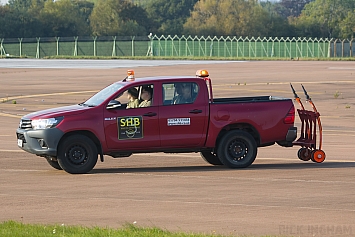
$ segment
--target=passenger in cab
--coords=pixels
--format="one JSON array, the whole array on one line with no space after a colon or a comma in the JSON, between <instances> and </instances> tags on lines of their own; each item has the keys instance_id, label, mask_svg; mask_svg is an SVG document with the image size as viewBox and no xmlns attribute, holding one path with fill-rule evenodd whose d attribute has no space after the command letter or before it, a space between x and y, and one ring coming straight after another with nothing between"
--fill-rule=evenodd
<instances>
[{"instance_id":1,"label":"passenger in cab","mask_svg":"<svg viewBox=\"0 0 355 237\"><path fill-rule=\"evenodd\" d=\"M176 104L192 103L193 102L191 90L191 83L178 83L176 86L176 91L178 95L174 98L173 103Z\"/></svg>"},{"instance_id":2,"label":"passenger in cab","mask_svg":"<svg viewBox=\"0 0 355 237\"><path fill-rule=\"evenodd\" d=\"M152 100L153 89L152 88L148 86L145 86L142 88L141 97L143 101L139 104L139 107L147 107L151 106L152 102L151 100Z\"/></svg>"},{"instance_id":3,"label":"passenger in cab","mask_svg":"<svg viewBox=\"0 0 355 237\"><path fill-rule=\"evenodd\" d=\"M128 89L127 92L127 97L129 101L127 104L126 108L128 109L131 108L137 108L139 105L138 95L138 91L137 89L133 87L133 88Z\"/></svg>"}]
</instances>

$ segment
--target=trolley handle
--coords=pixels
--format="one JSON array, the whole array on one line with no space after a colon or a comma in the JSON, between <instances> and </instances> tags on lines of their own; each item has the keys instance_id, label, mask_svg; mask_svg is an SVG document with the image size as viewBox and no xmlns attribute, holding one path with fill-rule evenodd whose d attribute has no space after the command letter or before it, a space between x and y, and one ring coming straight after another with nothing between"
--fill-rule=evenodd
<instances>
[{"instance_id":1,"label":"trolley handle","mask_svg":"<svg viewBox=\"0 0 355 237\"><path fill-rule=\"evenodd\" d=\"M311 101L311 99L303 85L301 84L303 90L307 100L310 101Z\"/></svg>"},{"instance_id":2,"label":"trolley handle","mask_svg":"<svg viewBox=\"0 0 355 237\"><path fill-rule=\"evenodd\" d=\"M296 92L292 84L290 83L291 88L294 95L295 99L299 98L299 97Z\"/></svg>"},{"instance_id":3,"label":"trolley handle","mask_svg":"<svg viewBox=\"0 0 355 237\"><path fill-rule=\"evenodd\" d=\"M299 104L304 111L305 109L302 103L300 98L297 94L292 84L290 83L291 88L294 95L295 99Z\"/></svg>"}]
</instances>

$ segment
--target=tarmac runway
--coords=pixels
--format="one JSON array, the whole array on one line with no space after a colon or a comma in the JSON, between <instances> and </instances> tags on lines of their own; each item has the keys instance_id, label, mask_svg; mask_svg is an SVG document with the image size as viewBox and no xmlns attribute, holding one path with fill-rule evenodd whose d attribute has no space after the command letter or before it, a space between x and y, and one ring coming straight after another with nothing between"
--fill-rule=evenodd
<instances>
[{"instance_id":1,"label":"tarmac runway","mask_svg":"<svg viewBox=\"0 0 355 237\"><path fill-rule=\"evenodd\" d=\"M178 65L170 64L152 66L150 62L124 60L126 67L115 67L121 60L99 61L97 67L84 60L61 61L0 59L0 128L0 221L14 220L26 223L34 223L97 226L117 228L129 222L141 226L153 226L173 231L196 232L215 234L265 236L355 236L355 159L354 155L355 129L354 121L355 115L355 74L353 62L331 62L273 61L238 63L240 62L182 62ZM136 77L167 75L193 75L199 69L209 69L215 97L270 95L293 98L289 83L292 83L307 108L311 109L301 89L303 84L320 112L323 129L323 148L328 158L321 164L300 161L297 157L299 147L283 148L276 145L259 149L257 158L253 165L245 169L230 169L205 163L198 154L166 154L160 153L138 154L128 158L116 159L105 156L105 162L99 162L91 173L83 175L73 175L52 169L44 159L24 152L18 148L15 132L21 117L28 113L43 109L78 103L91 96L94 92L115 81L125 77L127 69L134 67ZM65 67L53 68L59 61ZM16 66L4 66L4 61ZM296 125L301 126L297 118Z\"/></svg>"},{"instance_id":2,"label":"tarmac runway","mask_svg":"<svg viewBox=\"0 0 355 237\"><path fill-rule=\"evenodd\" d=\"M124 68L149 67L160 66L183 65L189 64L190 65L197 65L202 63L205 64L216 64L229 63L232 61L221 61L181 60L86 60L76 59L72 60L60 59L53 59L49 60L43 59L0 59L0 68L31 68L64 69L101 69Z\"/></svg>"}]
</instances>

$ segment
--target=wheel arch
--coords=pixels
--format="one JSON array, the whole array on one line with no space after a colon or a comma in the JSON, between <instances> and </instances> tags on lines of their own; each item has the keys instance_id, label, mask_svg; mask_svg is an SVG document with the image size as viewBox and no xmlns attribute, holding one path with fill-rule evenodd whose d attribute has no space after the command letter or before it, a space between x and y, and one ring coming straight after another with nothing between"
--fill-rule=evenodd
<instances>
[{"instance_id":1,"label":"wheel arch","mask_svg":"<svg viewBox=\"0 0 355 237\"><path fill-rule=\"evenodd\" d=\"M251 134L258 146L260 145L260 136L259 132L255 129L255 127L250 124L244 123L237 123L235 124L230 124L222 128L218 135L216 140L215 147L218 147L220 141L223 136L228 132L232 130L242 130L247 132L250 134Z\"/></svg>"},{"instance_id":2,"label":"wheel arch","mask_svg":"<svg viewBox=\"0 0 355 237\"><path fill-rule=\"evenodd\" d=\"M100 141L95 134L90 131L84 130L77 130L75 131L71 131L67 133L64 134L61 138L58 144L58 145L68 137L74 135L81 135L85 136L89 138L93 141L97 148L99 155L100 153L100 158L102 162L103 160L103 153L102 146Z\"/></svg>"}]
</instances>

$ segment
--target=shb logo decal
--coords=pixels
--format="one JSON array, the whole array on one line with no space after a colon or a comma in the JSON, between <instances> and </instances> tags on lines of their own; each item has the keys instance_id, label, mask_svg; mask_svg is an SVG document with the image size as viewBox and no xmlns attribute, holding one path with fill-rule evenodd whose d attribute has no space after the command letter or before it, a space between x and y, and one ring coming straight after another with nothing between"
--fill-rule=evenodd
<instances>
[{"instance_id":1,"label":"shb logo decal","mask_svg":"<svg viewBox=\"0 0 355 237\"><path fill-rule=\"evenodd\" d=\"M136 139L143 138L143 120L141 116L135 116L133 117L119 117L117 118L118 126L118 138L119 140L130 139Z\"/></svg>"}]
</instances>

